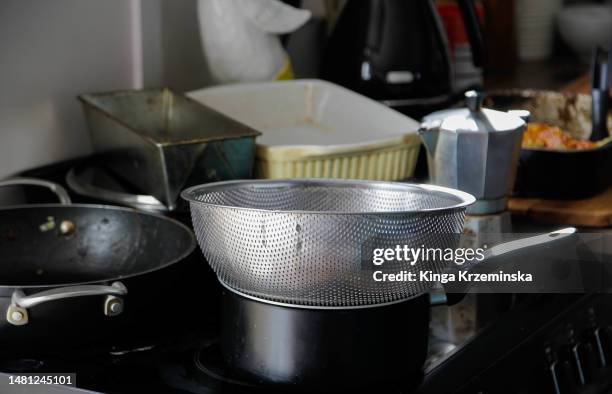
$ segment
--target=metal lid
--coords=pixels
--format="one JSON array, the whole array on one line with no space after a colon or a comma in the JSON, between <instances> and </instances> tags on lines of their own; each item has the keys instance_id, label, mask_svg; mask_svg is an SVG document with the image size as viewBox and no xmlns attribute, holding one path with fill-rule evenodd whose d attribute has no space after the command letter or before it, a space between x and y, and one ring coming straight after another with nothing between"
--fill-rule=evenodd
<instances>
[{"instance_id":1,"label":"metal lid","mask_svg":"<svg viewBox=\"0 0 612 394\"><path fill-rule=\"evenodd\" d=\"M485 97L483 93L475 91L469 91L465 93L465 97L467 108L445 110L432 113L424 118L425 122L439 121L441 130L456 132L479 132L483 133L512 131L520 129L526 124L519 116L505 112L484 108L482 108L482 104Z\"/></svg>"}]
</instances>

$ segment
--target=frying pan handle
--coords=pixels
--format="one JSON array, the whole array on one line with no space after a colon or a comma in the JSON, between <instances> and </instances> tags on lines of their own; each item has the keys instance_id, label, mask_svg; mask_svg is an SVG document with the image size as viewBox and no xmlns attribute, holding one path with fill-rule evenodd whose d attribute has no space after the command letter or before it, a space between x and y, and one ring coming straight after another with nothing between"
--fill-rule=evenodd
<instances>
[{"instance_id":1,"label":"frying pan handle","mask_svg":"<svg viewBox=\"0 0 612 394\"><path fill-rule=\"evenodd\" d=\"M116 281L109 286L103 285L83 285L63 287L53 289L40 292L27 296L20 290L15 290L12 295L11 304L8 309L6 318L8 322L14 325L23 325L28 323L28 313L26 309L48 302L70 298L86 296L98 296L102 295L106 296L104 304L104 314L108 316L115 316L119 314L123 311L123 298L127 293L127 289L123 283Z\"/></svg>"},{"instance_id":2,"label":"frying pan handle","mask_svg":"<svg viewBox=\"0 0 612 394\"><path fill-rule=\"evenodd\" d=\"M46 187L57 196L61 204L66 205L71 204L71 200L68 193L65 188L58 184L49 181L32 178L13 178L1 181L0 182L0 187L11 186L23 186L28 185Z\"/></svg>"}]
</instances>

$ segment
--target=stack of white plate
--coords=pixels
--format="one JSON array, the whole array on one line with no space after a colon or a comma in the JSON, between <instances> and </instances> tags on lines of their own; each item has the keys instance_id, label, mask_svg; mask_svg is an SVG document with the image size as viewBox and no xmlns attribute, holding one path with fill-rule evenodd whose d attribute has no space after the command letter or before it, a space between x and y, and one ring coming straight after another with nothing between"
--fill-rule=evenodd
<instances>
[{"instance_id":1,"label":"stack of white plate","mask_svg":"<svg viewBox=\"0 0 612 394\"><path fill-rule=\"evenodd\" d=\"M562 0L516 0L515 18L517 26L518 42L518 53L521 60L534 60L545 59L551 55L553 39L555 15L562 5Z\"/></svg>"}]
</instances>

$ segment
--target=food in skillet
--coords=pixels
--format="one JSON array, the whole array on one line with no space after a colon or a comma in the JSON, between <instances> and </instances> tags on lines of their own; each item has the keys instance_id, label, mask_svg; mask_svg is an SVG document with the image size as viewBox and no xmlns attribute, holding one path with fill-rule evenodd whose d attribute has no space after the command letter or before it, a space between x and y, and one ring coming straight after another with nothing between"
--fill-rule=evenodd
<instances>
[{"instance_id":1,"label":"food in skillet","mask_svg":"<svg viewBox=\"0 0 612 394\"><path fill-rule=\"evenodd\" d=\"M574 139L568 132L564 131L557 127L544 123L534 123L528 123L527 130L523 133L522 148L541 148L557 150L580 150L596 148L609 141L607 139L594 142L593 141Z\"/></svg>"}]
</instances>

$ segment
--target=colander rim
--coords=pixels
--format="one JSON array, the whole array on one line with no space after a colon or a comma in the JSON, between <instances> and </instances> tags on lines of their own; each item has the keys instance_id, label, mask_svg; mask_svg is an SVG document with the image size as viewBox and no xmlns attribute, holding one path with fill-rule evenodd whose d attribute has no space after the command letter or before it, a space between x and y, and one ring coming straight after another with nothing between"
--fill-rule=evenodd
<instances>
[{"instance_id":1,"label":"colander rim","mask_svg":"<svg viewBox=\"0 0 612 394\"><path fill-rule=\"evenodd\" d=\"M313 178L292 178L290 179L254 179L222 181L192 186L182 191L181 197L190 203L198 204L211 207L272 213L284 213L318 215L396 215L444 212L464 210L477 200L474 196L466 192L451 188L435 185L419 183L400 182L365 180L345 179ZM426 192L432 192L443 193L458 199L458 203L446 206L420 209L395 211L336 211L277 209L255 208L224 204L205 202L196 199L196 192L201 195L202 189L209 193L218 190L222 190L228 187L237 187L241 185L261 185L277 186L282 185L293 186L297 185L322 186L353 186L384 189L394 188L418 190Z\"/></svg>"}]
</instances>

